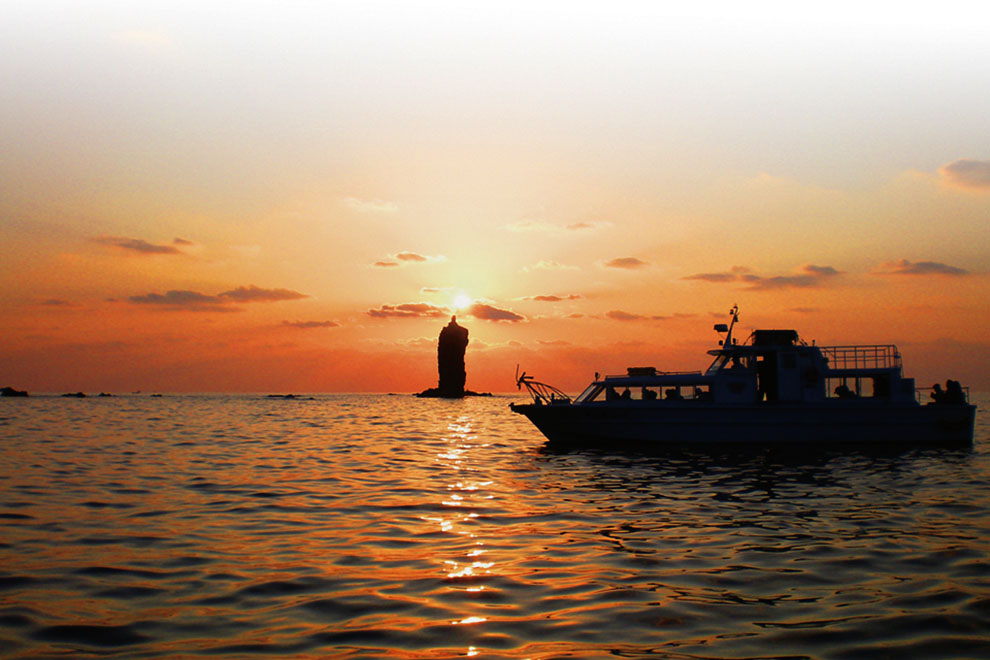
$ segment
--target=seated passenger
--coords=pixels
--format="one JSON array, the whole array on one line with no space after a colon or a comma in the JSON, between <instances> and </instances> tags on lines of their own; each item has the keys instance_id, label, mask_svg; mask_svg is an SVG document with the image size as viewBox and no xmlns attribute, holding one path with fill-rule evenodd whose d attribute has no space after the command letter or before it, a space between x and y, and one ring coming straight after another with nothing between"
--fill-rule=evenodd
<instances>
[{"instance_id":1,"label":"seated passenger","mask_svg":"<svg viewBox=\"0 0 990 660\"><path fill-rule=\"evenodd\" d=\"M941 384L935 383L932 387L932 391L930 394L930 398L932 398L935 403L942 403L946 402L946 393L942 389Z\"/></svg>"},{"instance_id":2,"label":"seated passenger","mask_svg":"<svg viewBox=\"0 0 990 660\"><path fill-rule=\"evenodd\" d=\"M665 399L670 400L681 400L682 398L680 393L679 388L670 388L665 391Z\"/></svg>"},{"instance_id":3,"label":"seated passenger","mask_svg":"<svg viewBox=\"0 0 990 660\"><path fill-rule=\"evenodd\" d=\"M642 391L642 396L643 400L656 400L658 396L658 392L645 386Z\"/></svg>"},{"instance_id":4,"label":"seated passenger","mask_svg":"<svg viewBox=\"0 0 990 660\"><path fill-rule=\"evenodd\" d=\"M856 394L850 390L848 386L844 384L837 386L834 391L837 397L841 399L857 398Z\"/></svg>"},{"instance_id":5,"label":"seated passenger","mask_svg":"<svg viewBox=\"0 0 990 660\"><path fill-rule=\"evenodd\" d=\"M622 393L619 397L620 399L625 400L630 400L631 398L631 392L627 387Z\"/></svg>"}]
</instances>

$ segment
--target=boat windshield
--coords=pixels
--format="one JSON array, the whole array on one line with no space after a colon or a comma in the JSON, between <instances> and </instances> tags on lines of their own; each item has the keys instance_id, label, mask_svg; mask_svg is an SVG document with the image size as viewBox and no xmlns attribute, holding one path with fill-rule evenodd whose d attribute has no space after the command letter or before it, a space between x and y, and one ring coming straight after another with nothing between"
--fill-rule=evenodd
<instances>
[{"instance_id":1,"label":"boat windshield","mask_svg":"<svg viewBox=\"0 0 990 660\"><path fill-rule=\"evenodd\" d=\"M602 388L602 386L596 383L592 383L575 399L575 403L580 403L593 398Z\"/></svg>"},{"instance_id":2,"label":"boat windshield","mask_svg":"<svg viewBox=\"0 0 990 660\"><path fill-rule=\"evenodd\" d=\"M704 375L712 375L718 372L725 366L729 359L728 355L724 353L720 353L715 359L706 371Z\"/></svg>"}]
</instances>

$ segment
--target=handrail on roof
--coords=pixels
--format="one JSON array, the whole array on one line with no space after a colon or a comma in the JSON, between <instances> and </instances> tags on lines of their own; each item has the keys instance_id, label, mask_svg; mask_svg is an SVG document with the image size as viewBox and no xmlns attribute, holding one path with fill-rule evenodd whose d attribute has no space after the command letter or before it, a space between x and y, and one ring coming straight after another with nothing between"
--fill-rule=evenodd
<instances>
[{"instance_id":1,"label":"handrail on roof","mask_svg":"<svg viewBox=\"0 0 990 660\"><path fill-rule=\"evenodd\" d=\"M819 346L823 356L828 359L829 368L834 370L845 369L901 368L901 356L895 344L880 345Z\"/></svg>"}]
</instances>

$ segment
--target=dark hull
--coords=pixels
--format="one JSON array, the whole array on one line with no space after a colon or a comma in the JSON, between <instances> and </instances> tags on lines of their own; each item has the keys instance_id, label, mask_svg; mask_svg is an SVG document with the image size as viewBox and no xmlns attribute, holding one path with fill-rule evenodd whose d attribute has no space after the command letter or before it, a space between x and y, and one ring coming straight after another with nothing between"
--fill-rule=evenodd
<instances>
[{"instance_id":1,"label":"dark hull","mask_svg":"<svg viewBox=\"0 0 990 660\"><path fill-rule=\"evenodd\" d=\"M975 410L973 405L885 405L866 400L830 401L819 404L766 403L746 406L729 406L694 402L649 404L640 402L581 405L566 404L556 405L512 404L512 410L527 417L553 444L586 444L604 446L618 442L652 445L780 445L798 447L826 445L910 446L916 445L965 446L972 444Z\"/></svg>"}]
</instances>

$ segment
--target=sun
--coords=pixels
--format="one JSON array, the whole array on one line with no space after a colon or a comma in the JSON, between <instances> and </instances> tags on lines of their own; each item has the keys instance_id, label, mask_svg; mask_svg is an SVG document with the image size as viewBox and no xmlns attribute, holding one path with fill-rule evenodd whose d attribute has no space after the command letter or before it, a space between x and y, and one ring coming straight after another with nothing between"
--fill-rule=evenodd
<instances>
[{"instance_id":1,"label":"sun","mask_svg":"<svg viewBox=\"0 0 990 660\"><path fill-rule=\"evenodd\" d=\"M465 294L462 293L455 296L453 300L453 304L454 308L459 310L464 309L472 305L473 303L472 299Z\"/></svg>"}]
</instances>

